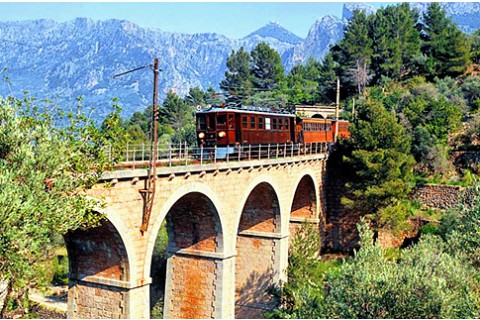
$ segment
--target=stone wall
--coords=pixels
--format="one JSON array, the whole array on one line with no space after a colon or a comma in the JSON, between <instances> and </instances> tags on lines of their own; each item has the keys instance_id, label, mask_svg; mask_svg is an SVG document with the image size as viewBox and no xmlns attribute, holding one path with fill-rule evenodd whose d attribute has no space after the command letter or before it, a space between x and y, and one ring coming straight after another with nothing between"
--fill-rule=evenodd
<instances>
[{"instance_id":1,"label":"stone wall","mask_svg":"<svg viewBox=\"0 0 480 320\"><path fill-rule=\"evenodd\" d=\"M410 198L418 201L424 206L436 209L440 209L444 210L449 209L456 207L459 203L460 196L462 192L465 188L458 186L438 185L430 184L426 184L416 189L409 194Z\"/></svg>"}]
</instances>

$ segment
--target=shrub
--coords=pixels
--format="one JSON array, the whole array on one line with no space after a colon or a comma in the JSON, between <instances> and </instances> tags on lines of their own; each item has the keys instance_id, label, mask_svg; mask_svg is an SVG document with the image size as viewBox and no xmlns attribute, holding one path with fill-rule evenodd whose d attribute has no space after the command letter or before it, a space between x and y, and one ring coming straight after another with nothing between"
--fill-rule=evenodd
<instances>
[{"instance_id":1,"label":"shrub","mask_svg":"<svg viewBox=\"0 0 480 320\"><path fill-rule=\"evenodd\" d=\"M480 286L476 272L472 266L450 254L446 244L439 237L430 235L423 237L419 243L403 251L398 261L391 261L385 258L385 250L372 241L373 234L365 224L360 224L361 240L361 249L355 254L355 258L349 263L343 265L338 274L326 278L327 294L320 308L323 317L332 318L470 318L480 316L478 290Z\"/></svg>"}]
</instances>

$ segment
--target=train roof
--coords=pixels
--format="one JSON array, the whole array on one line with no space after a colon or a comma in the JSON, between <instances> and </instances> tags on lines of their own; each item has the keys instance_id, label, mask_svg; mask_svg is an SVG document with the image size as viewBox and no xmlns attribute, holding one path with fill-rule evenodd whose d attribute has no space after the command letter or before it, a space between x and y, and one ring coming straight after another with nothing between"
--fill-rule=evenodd
<instances>
[{"instance_id":1,"label":"train roof","mask_svg":"<svg viewBox=\"0 0 480 320\"><path fill-rule=\"evenodd\" d=\"M302 120L302 121L305 120L317 122L322 122L329 121L333 122L337 121L334 119L319 117L304 117L298 116L296 117ZM338 122L349 122L348 120L342 119L338 119Z\"/></svg>"},{"instance_id":2,"label":"train roof","mask_svg":"<svg viewBox=\"0 0 480 320\"><path fill-rule=\"evenodd\" d=\"M222 112L227 112L253 114L265 115L276 116L295 117L295 114L286 111L280 110L273 110L265 108L252 106L237 108L225 106L226 107L220 107L214 106L204 109L198 106L197 107L197 114L202 114Z\"/></svg>"}]
</instances>

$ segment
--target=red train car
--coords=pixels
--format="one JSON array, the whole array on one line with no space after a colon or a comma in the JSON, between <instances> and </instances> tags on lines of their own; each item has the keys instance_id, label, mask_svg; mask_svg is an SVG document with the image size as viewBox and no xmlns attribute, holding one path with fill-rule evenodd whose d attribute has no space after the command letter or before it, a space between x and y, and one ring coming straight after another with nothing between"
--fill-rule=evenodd
<instances>
[{"instance_id":1,"label":"red train car","mask_svg":"<svg viewBox=\"0 0 480 320\"><path fill-rule=\"evenodd\" d=\"M296 127L296 137L295 141L299 143L303 143L328 142L333 142L334 138L334 131L332 130L332 126L333 122L331 120L320 118L302 118L298 117Z\"/></svg>"},{"instance_id":2,"label":"red train car","mask_svg":"<svg viewBox=\"0 0 480 320\"><path fill-rule=\"evenodd\" d=\"M294 135L295 125L295 115L288 113L269 112L259 108L243 109L223 108L213 107L208 109L198 111L196 115L197 123L197 134L198 144L206 147L245 144L255 144L286 143L291 142Z\"/></svg>"},{"instance_id":3,"label":"red train car","mask_svg":"<svg viewBox=\"0 0 480 320\"><path fill-rule=\"evenodd\" d=\"M213 107L197 112L196 117L198 145L206 147L222 147L240 145L257 144L296 143L307 144L320 142L333 143L336 129L335 121L321 118L307 118L297 117L291 113L269 111L261 108L228 108ZM338 120L338 136L349 137L348 121Z\"/></svg>"},{"instance_id":4,"label":"red train car","mask_svg":"<svg viewBox=\"0 0 480 320\"><path fill-rule=\"evenodd\" d=\"M349 121L343 120L338 120L338 132L337 137L341 137L346 138L350 137L349 126ZM334 133L336 127L334 124L333 127ZM336 122L332 123L335 124L335 123Z\"/></svg>"}]
</instances>

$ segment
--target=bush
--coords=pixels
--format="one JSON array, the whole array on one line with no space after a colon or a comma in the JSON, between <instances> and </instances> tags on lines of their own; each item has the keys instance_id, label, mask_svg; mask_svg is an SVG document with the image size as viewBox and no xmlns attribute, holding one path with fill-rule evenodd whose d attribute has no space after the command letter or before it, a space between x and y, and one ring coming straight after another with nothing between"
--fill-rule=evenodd
<instances>
[{"instance_id":1,"label":"bush","mask_svg":"<svg viewBox=\"0 0 480 320\"><path fill-rule=\"evenodd\" d=\"M360 224L361 249L355 254L355 258L349 263L344 264L338 274L326 278L327 294L320 308L322 317L333 318L471 318L480 316L478 290L480 286L475 269L470 265L450 254L445 243L438 236L424 236L418 244L403 251L398 261L390 261L384 257L386 253L378 244L374 244L372 240L373 234L365 224Z\"/></svg>"},{"instance_id":2,"label":"bush","mask_svg":"<svg viewBox=\"0 0 480 320\"><path fill-rule=\"evenodd\" d=\"M323 282L327 273L332 272L339 267L339 263L333 260L327 261L321 261L319 254L320 243L318 231L310 224L304 223L293 239L291 240L289 254L289 262L287 271L288 275L288 282L278 291L273 294L278 300L280 307L267 314L267 318L316 318L319 316L318 311L318 307L324 297Z\"/></svg>"}]
</instances>

